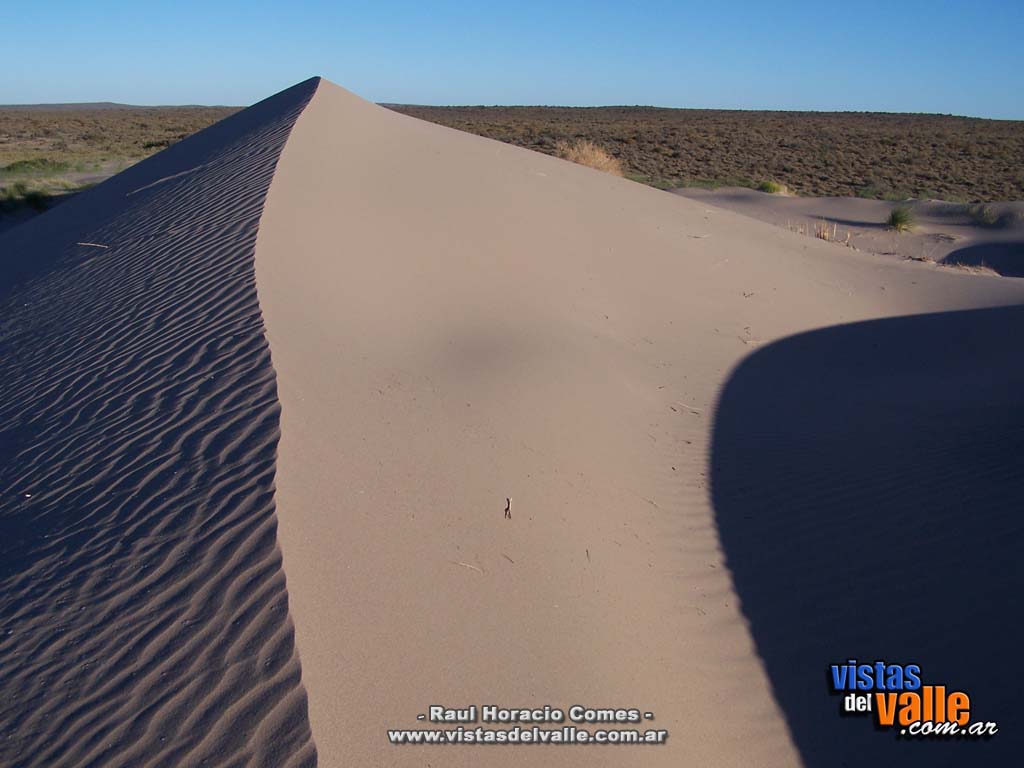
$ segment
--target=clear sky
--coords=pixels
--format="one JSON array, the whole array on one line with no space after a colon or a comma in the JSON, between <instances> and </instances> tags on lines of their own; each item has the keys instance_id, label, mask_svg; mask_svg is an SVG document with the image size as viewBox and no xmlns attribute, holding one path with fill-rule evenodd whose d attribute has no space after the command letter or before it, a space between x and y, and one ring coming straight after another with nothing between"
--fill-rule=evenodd
<instances>
[{"instance_id":1,"label":"clear sky","mask_svg":"<svg viewBox=\"0 0 1024 768\"><path fill-rule=\"evenodd\" d=\"M44 0L20 2L0 2L0 103L115 101L139 104L249 104L316 73L375 101L430 104L643 104L684 107L920 111L1024 119L1024 0L900 0L881 2L712 0L664 2L362 2L234 0Z\"/></svg>"}]
</instances>

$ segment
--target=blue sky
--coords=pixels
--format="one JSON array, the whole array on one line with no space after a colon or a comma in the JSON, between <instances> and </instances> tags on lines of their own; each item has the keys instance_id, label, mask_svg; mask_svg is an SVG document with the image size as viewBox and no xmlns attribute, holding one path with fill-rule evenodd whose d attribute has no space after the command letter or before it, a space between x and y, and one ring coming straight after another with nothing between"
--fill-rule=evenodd
<instances>
[{"instance_id":1,"label":"blue sky","mask_svg":"<svg viewBox=\"0 0 1024 768\"><path fill-rule=\"evenodd\" d=\"M1024 4L1021 0L862 2L703 0L699 2L328 2L324 0L263 1L44 0L0 3L0 29L5 64L0 69L0 104L106 100L142 104L249 104L316 73L375 101L434 104L646 104L683 107L922 111L1024 119Z\"/></svg>"}]
</instances>

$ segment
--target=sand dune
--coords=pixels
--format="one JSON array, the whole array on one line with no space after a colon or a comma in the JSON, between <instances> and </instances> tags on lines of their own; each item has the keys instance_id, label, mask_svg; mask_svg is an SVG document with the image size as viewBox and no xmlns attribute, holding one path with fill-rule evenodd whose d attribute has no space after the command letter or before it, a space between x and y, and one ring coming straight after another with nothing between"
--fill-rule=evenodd
<instances>
[{"instance_id":1,"label":"sand dune","mask_svg":"<svg viewBox=\"0 0 1024 768\"><path fill-rule=\"evenodd\" d=\"M325 81L311 80L236 115L0 239L4 309L0 312L3 566L0 588L0 763L22 765L421 765L738 766L875 764L930 764L1003 758L1008 740L907 751L863 722L841 718L823 682L828 665L855 655L919 655L989 697L991 719L1013 719L992 671L1011 657L1013 642L963 644L972 626L1020 635L1010 604L1024 584L1012 561L1023 536L1013 514L1024 494L1018 465L1023 370L1013 352L1024 288L1017 280L950 273L844 249L542 155L429 124L377 107ZM386 730L419 727L429 705L638 707L671 735L662 746L392 746ZM949 635L950 613L924 593L945 583L925 569L936 558L965 579L957 599L994 581L999 603L978 602ZM912 538L897 562L844 542L839 566L826 554L863 526ZM973 509L985 526L969 537L949 532ZM890 593L887 575L909 585Z\"/></svg>"},{"instance_id":2,"label":"sand dune","mask_svg":"<svg viewBox=\"0 0 1024 768\"><path fill-rule=\"evenodd\" d=\"M10 233L0 243L2 307L0 311L0 490L0 763L6 766L313 765L315 760L275 533L273 478L279 409L253 281L253 245L263 200L287 133L316 86L311 80L204 131Z\"/></svg>"},{"instance_id":3,"label":"sand dune","mask_svg":"<svg viewBox=\"0 0 1024 768\"><path fill-rule=\"evenodd\" d=\"M1003 279L950 274L848 251L554 159L399 116L324 82L291 133L272 186L257 241L257 282L278 380L283 425L276 478L281 540L318 750L323 764L423 764L425 748L388 746L385 729L413 726L428 704L638 706L674 735L665 747L609 748L451 747L436 760L445 765L746 765L841 764L834 728L809 739L789 712L775 657L763 649L758 607L733 588L731 538L720 543L721 514L733 531L734 504L718 510L708 484L743 444L743 436L716 430L720 395L732 371L754 351L790 334L864 319L1020 303L1024 287ZM832 657L856 652L838 633L826 653L785 660L789 673L821 683ZM933 392L932 370L881 369L897 391ZM824 525L794 539L802 549L827 547L830 528ZM808 705L834 716L835 702L820 685ZM1011 353L1001 342L987 341L986 367ZM851 392L831 376L829 393L839 410ZM925 626L942 626L943 615L904 608ZM972 360L968 345L950 348L950 367ZM897 468L874 491L899 495ZM765 537L765 545L785 559L792 544ZM882 739L869 728L834 717L837 726ZM842 501L842 487L822 499L821 515ZM915 476L910 491L926 498L937 491ZM786 496L774 495L767 515L786 511ZM900 348L891 344L878 364L900 359ZM940 414L951 394L925 402ZM865 652L890 652L883 642ZM512 520L502 514L510 496Z\"/></svg>"},{"instance_id":4,"label":"sand dune","mask_svg":"<svg viewBox=\"0 0 1024 768\"><path fill-rule=\"evenodd\" d=\"M689 188L675 189L673 193L697 201L736 212L795 231L814 236L818 226L826 226L829 237L845 245L875 253L940 265L976 268L1005 276L1024 277L1024 202L1006 202L977 206L933 200L895 202L869 199L830 197L801 197L767 193L750 189L724 187L716 189ZM908 207L913 211L914 226L910 232L897 233L885 226L891 211L897 206Z\"/></svg>"}]
</instances>

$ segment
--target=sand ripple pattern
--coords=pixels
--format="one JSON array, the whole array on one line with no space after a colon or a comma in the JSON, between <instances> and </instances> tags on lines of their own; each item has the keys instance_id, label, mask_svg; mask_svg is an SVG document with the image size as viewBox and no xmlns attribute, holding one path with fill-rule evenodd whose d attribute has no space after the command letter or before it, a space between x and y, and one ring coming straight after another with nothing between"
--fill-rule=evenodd
<instances>
[{"instance_id":1,"label":"sand ripple pattern","mask_svg":"<svg viewBox=\"0 0 1024 768\"><path fill-rule=\"evenodd\" d=\"M264 198L290 128L318 86L314 79L277 95L167 150L0 239L0 766L313 766L316 762L276 534L273 486L279 415L276 386L256 294L252 254Z\"/></svg>"}]
</instances>

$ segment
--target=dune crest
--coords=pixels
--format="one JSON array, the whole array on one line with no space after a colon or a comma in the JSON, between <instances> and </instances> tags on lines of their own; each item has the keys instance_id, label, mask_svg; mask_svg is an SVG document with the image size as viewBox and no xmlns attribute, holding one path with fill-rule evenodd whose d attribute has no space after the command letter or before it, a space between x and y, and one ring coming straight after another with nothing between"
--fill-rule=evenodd
<instances>
[{"instance_id":1,"label":"dune crest","mask_svg":"<svg viewBox=\"0 0 1024 768\"><path fill-rule=\"evenodd\" d=\"M656 713L653 726L671 731L668 744L654 747L446 747L444 765L749 765L793 765L810 756L776 692L776 669L765 670L732 579L709 486L716 404L730 372L758 347L805 330L879 317L1021 303L1024 288L1002 280L952 275L854 253L562 161L395 114L324 81L290 134L271 188L257 240L256 275L283 410L276 480L281 542L321 764L421 765L433 748L388 745L387 729L425 727L415 719L429 704L524 706L633 706ZM806 672L820 680L828 660L808 659ZM835 702L821 689L819 705L831 711Z\"/></svg>"},{"instance_id":2,"label":"dune crest","mask_svg":"<svg viewBox=\"0 0 1024 768\"><path fill-rule=\"evenodd\" d=\"M848 739L880 763L892 757L884 738L840 717L822 679L834 653L913 653L929 637L928 657L971 677L986 655L961 658L934 599L888 606L884 621L846 632L891 571L875 556L875 579L858 588L856 562L828 569L829 537L884 511L924 541L891 572L914 577L905 594L929 586L913 553L936 553L998 581L1003 601L1020 593L1019 577L1002 577L1022 543L1011 514L1024 496L1016 464L1022 367L1012 359L1024 289L1018 281L953 274L842 249L590 169L397 114L314 77L211 127L0 237L0 763L13 766L344 765L632 766L841 764ZM428 706L639 708L670 736L661 746L393 746L387 730L419 728ZM951 488L978 494L990 534L929 536L932 502L948 526L959 519ZM901 764L948 758L936 743L900 758ZM921 446L950 481L941 483L910 454ZM984 408L960 401L957 393L973 386L985 394ZM950 417L954 427L923 443L919 432ZM995 626L1002 614L980 603L969 615ZM986 651L1003 662L1015 646L1003 640ZM1006 706L990 673L979 690ZM837 551L861 557L855 536ZM869 641L887 648L837 648Z\"/></svg>"},{"instance_id":3,"label":"dune crest","mask_svg":"<svg viewBox=\"0 0 1024 768\"><path fill-rule=\"evenodd\" d=\"M312 766L316 762L276 539L272 481L280 412L253 280L253 246L264 197L289 130L317 85L315 80L295 86L172 147L0 238L0 582L0 764L7 766L181 766L185 765Z\"/></svg>"}]
</instances>

